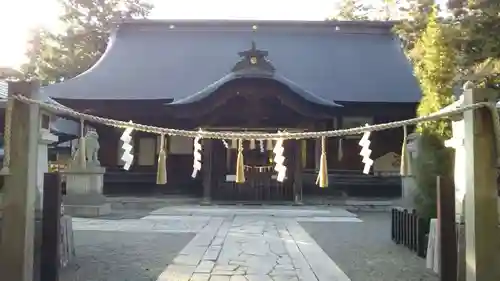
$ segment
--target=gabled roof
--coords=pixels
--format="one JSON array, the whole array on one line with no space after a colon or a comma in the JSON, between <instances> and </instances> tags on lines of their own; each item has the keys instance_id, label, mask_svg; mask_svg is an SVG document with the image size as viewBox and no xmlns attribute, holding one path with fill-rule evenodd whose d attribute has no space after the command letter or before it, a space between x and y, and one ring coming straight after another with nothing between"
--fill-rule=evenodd
<instances>
[{"instance_id":1,"label":"gabled roof","mask_svg":"<svg viewBox=\"0 0 500 281\"><path fill-rule=\"evenodd\" d=\"M239 59L238 52L247 50L251 42L255 41L259 48L268 52L268 58L280 75L306 92L328 101L391 102L417 102L420 98L420 89L412 73L412 69L400 46L400 42L391 32L392 23L362 22L329 22L249 21L178 20L170 21L138 20L121 23L114 33L106 52L96 65L81 75L67 81L45 87L44 91L52 98L109 100L118 99L172 99L176 102L200 92L231 73L232 68Z\"/></svg>"},{"instance_id":2,"label":"gabled roof","mask_svg":"<svg viewBox=\"0 0 500 281\"><path fill-rule=\"evenodd\" d=\"M288 87L295 95L297 95L305 101L314 104L333 107L340 106L334 102L317 96L305 90L299 85L276 72L276 69L272 63L267 59L268 52L256 48L256 44L253 40L251 49L245 51L239 52L241 58L233 67L231 72L215 82L211 84L199 92L171 103L172 105L183 104L187 104L197 102L203 102L205 98L211 95L221 87L227 83L235 80L244 79L262 79L273 80Z\"/></svg>"}]
</instances>

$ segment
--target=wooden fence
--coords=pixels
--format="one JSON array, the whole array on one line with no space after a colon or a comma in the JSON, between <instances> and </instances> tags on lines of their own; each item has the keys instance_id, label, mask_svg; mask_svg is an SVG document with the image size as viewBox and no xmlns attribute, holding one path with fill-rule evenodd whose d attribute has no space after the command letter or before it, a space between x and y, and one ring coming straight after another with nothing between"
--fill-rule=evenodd
<instances>
[{"instance_id":1,"label":"wooden fence","mask_svg":"<svg viewBox=\"0 0 500 281\"><path fill-rule=\"evenodd\" d=\"M402 208L393 208L391 212L391 238L395 243L403 245L414 252L420 257L425 258L427 247L427 238L429 231L429 220L421 218L417 215L415 210L410 210Z\"/></svg>"}]
</instances>

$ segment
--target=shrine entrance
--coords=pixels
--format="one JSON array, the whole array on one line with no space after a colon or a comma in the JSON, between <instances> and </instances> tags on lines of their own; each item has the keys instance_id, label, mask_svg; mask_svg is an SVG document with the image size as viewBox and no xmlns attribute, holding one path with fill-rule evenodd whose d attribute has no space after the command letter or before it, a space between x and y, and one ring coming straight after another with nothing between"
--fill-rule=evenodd
<instances>
[{"instance_id":1,"label":"shrine entrance","mask_svg":"<svg viewBox=\"0 0 500 281\"><path fill-rule=\"evenodd\" d=\"M211 197L215 200L246 201L289 201L294 200L295 195L294 188L301 188L301 177L298 173L302 172L296 168L301 165L295 165L295 161L300 161L300 158L295 157L293 148L296 141L284 141L285 155L285 164L287 167L287 176L283 182L277 181L277 173L274 169L274 157L273 150L275 142L269 141L243 141L243 148L244 165L245 177L245 183L236 183L236 167L237 151L236 142L229 142L228 147L222 142L215 141L213 147L213 152L214 156L212 164L213 177L214 177L211 190Z\"/></svg>"},{"instance_id":2,"label":"shrine entrance","mask_svg":"<svg viewBox=\"0 0 500 281\"><path fill-rule=\"evenodd\" d=\"M173 119L192 124L204 130L231 131L254 131L274 133L287 130L300 131L315 130L317 126L333 119L338 112L339 105L331 101L325 100L300 87L298 84L279 74L267 57L267 51L259 50L253 41L251 49L238 53L241 58L234 66L230 73L193 95L170 104L166 108L166 113ZM302 180L302 166L300 140L285 140L284 145L284 152L286 171L286 177L283 182L277 181L274 169L273 154L274 142L268 141L261 145L259 140L243 142L244 167L246 182L236 183L236 170L237 146L215 140L203 140L202 180L204 200L208 202L212 199L238 201L274 200L279 201L301 200Z\"/></svg>"},{"instance_id":3,"label":"shrine entrance","mask_svg":"<svg viewBox=\"0 0 500 281\"><path fill-rule=\"evenodd\" d=\"M261 140L243 141L243 150L245 182L241 183L236 183L236 174L238 147L235 140L210 140L202 139L203 150L201 175L203 188L203 197L207 200L219 200L236 202L249 201L301 201L302 193L302 172L303 166L301 140L285 140L283 144L286 170L286 178L281 182L277 180L277 173L274 169L275 165L273 150L277 140ZM212 100L202 104L208 108L196 110L192 103L188 112L202 114L193 118L195 123L203 130L214 131L225 131L260 132L275 133L279 131L297 132L315 129L315 125L327 118L326 112L320 110L315 111L306 103L292 103L289 96L295 95L288 87L270 79L240 79L228 83L223 86L211 96ZM176 107L180 109L189 107L185 105ZM217 102L217 107L213 108L212 102ZM238 95L229 95L237 91ZM196 105L201 107L202 103Z\"/></svg>"}]
</instances>

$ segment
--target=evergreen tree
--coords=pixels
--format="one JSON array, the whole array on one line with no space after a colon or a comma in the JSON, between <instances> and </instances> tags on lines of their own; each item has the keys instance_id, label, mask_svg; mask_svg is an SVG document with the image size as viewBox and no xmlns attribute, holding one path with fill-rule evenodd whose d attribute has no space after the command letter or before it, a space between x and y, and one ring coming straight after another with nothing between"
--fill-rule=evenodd
<instances>
[{"instance_id":1,"label":"evergreen tree","mask_svg":"<svg viewBox=\"0 0 500 281\"><path fill-rule=\"evenodd\" d=\"M434 10L429 15L427 27L415 47L421 55L421 60L414 62L415 73L421 85L423 95L417 110L418 116L424 116L437 111L449 104L453 101L453 83L456 72L456 67L455 52L451 47L450 40L446 37L445 28L439 23ZM429 133L437 136L441 138L447 138L451 137L450 132L449 122L438 120L440 121L431 121L419 124L418 129L421 133Z\"/></svg>"},{"instance_id":2,"label":"evergreen tree","mask_svg":"<svg viewBox=\"0 0 500 281\"><path fill-rule=\"evenodd\" d=\"M64 32L55 33L39 30L32 39L32 45L27 54L30 62L22 68L27 76L37 76L46 84L72 78L84 72L94 65L106 49L110 33L116 23L122 20L134 18L145 18L153 7L144 0L59 0L65 12L59 19Z\"/></svg>"},{"instance_id":3,"label":"evergreen tree","mask_svg":"<svg viewBox=\"0 0 500 281\"><path fill-rule=\"evenodd\" d=\"M420 50L421 56L419 60L414 62L415 73L420 83L423 95L417 110L418 116L424 116L437 111L450 104L453 100L453 86L456 69L455 54L446 35L445 28L437 21L436 11L432 10L429 15L428 23L421 37L416 44L414 48ZM433 218L436 214L436 176L450 176L452 171L451 164L452 156L451 151L444 147L443 141L451 137L451 130L449 120L437 120L418 124L417 131L421 134L419 151L416 160L414 173L419 192L416 198L417 209L422 216Z\"/></svg>"}]
</instances>

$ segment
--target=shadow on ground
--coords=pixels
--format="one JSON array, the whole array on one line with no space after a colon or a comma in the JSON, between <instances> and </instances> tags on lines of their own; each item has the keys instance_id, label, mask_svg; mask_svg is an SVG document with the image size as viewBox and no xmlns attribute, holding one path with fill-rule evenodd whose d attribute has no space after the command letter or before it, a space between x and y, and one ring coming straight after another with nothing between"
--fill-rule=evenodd
<instances>
[{"instance_id":1,"label":"shadow on ground","mask_svg":"<svg viewBox=\"0 0 500 281\"><path fill-rule=\"evenodd\" d=\"M322 248L353 281L438 281L437 276L425 268L425 260L418 257L407 249L392 242L390 236L390 213L360 213L358 217L364 221L360 223L346 222L300 222L301 225Z\"/></svg>"},{"instance_id":2,"label":"shadow on ground","mask_svg":"<svg viewBox=\"0 0 500 281\"><path fill-rule=\"evenodd\" d=\"M74 261L68 268L64 269L61 275L60 281L155 281L161 273L182 249L195 235L191 233L174 234L158 233L137 233L115 232L91 231L75 231L76 257Z\"/></svg>"}]
</instances>

